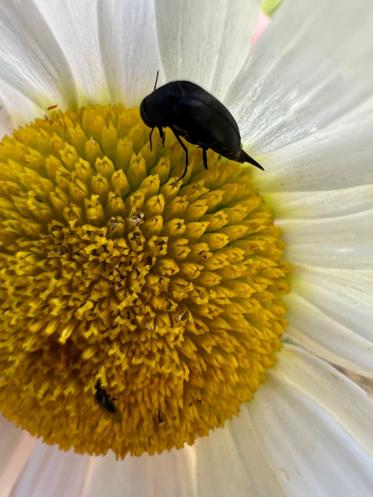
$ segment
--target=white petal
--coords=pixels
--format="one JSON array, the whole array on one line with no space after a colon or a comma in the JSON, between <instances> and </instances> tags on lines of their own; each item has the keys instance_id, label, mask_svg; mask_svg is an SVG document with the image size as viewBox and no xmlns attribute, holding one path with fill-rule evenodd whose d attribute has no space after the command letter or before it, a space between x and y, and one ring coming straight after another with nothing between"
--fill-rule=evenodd
<instances>
[{"instance_id":1,"label":"white petal","mask_svg":"<svg viewBox=\"0 0 373 497\"><path fill-rule=\"evenodd\" d=\"M133 457L128 456L122 461L117 461L111 453L103 457L92 458L90 463L91 469L85 482L83 496L87 495L91 497L100 496L107 492L112 497L123 497L135 495L139 497L151 495L164 497L177 495L183 497L195 495L195 480L191 477L195 472L195 458L189 446L182 450L166 452L161 455Z\"/></svg>"},{"instance_id":2,"label":"white petal","mask_svg":"<svg viewBox=\"0 0 373 497\"><path fill-rule=\"evenodd\" d=\"M90 476L85 485L85 494L90 497L100 497L103 495L107 495L111 497L125 497L135 495L139 497L145 496L151 494L151 469L150 456L133 457L129 457L122 461L116 461L113 455L110 452L107 456L95 458L93 471L91 471Z\"/></svg>"},{"instance_id":3,"label":"white petal","mask_svg":"<svg viewBox=\"0 0 373 497\"><path fill-rule=\"evenodd\" d=\"M373 317L373 271L364 271L340 269L302 267L295 275L293 288L296 293L300 295L333 319L350 329L366 340L373 344L373 331L372 327Z\"/></svg>"},{"instance_id":4,"label":"white petal","mask_svg":"<svg viewBox=\"0 0 373 497\"><path fill-rule=\"evenodd\" d=\"M84 484L87 472L89 472L90 458L87 456L79 455L72 452L64 452L54 447L39 443L26 465L23 471L19 475L17 482L14 487L10 497L42 497L46 496L61 497L74 496L78 497L83 495Z\"/></svg>"},{"instance_id":5,"label":"white petal","mask_svg":"<svg viewBox=\"0 0 373 497\"><path fill-rule=\"evenodd\" d=\"M261 190L270 191L293 191L346 189L358 185L373 184L373 170L371 166L373 158L371 143L371 130L373 126L373 99L366 103L354 111L333 122L324 128L311 133L303 139L290 144L263 158L267 174L257 174Z\"/></svg>"},{"instance_id":6,"label":"white petal","mask_svg":"<svg viewBox=\"0 0 373 497\"><path fill-rule=\"evenodd\" d=\"M327 126L371 98L373 77L371 30L373 19L373 5L365 0L339 0L327 0L311 3L307 0L287 0L275 14L274 20L255 46L250 57L228 93L226 103L236 113L242 130L243 142L254 143L257 152L267 153L299 140Z\"/></svg>"},{"instance_id":7,"label":"white petal","mask_svg":"<svg viewBox=\"0 0 373 497\"><path fill-rule=\"evenodd\" d=\"M14 129L45 114L45 110L41 108L21 93L3 82L2 81L0 92L0 140L4 134L11 134Z\"/></svg>"},{"instance_id":8,"label":"white petal","mask_svg":"<svg viewBox=\"0 0 373 497\"><path fill-rule=\"evenodd\" d=\"M369 377L373 377L373 336L368 339L364 337L352 327L348 327L338 313L339 305L334 310L334 301L324 305L324 310L320 309L319 305L309 301L306 296L298 294L295 289L286 299L289 311L288 316L289 326L287 332L287 336L307 350L321 357L330 362ZM360 306L353 318L358 322ZM360 272L355 278L358 279Z\"/></svg>"},{"instance_id":9,"label":"white petal","mask_svg":"<svg viewBox=\"0 0 373 497\"><path fill-rule=\"evenodd\" d=\"M51 104L74 105L76 100L74 80L67 62L52 33L32 0L25 2L0 2L0 30L1 34L0 53L0 80L4 81L34 102L45 109Z\"/></svg>"},{"instance_id":10,"label":"white petal","mask_svg":"<svg viewBox=\"0 0 373 497\"><path fill-rule=\"evenodd\" d=\"M207 437L198 440L192 447L188 446L181 450L174 450L159 455L149 456L145 455L138 458L129 457L117 463L111 455L96 459L95 467L85 487L85 495L92 497L99 497L106 494L112 497L129 497L135 495L139 497L147 497L151 495L155 497L183 497L204 496L225 497L230 494L239 497L246 497L250 495L257 497L284 497L273 471L267 463L266 456L262 449L258 435L253 428L248 414L244 412L231 422L227 422L224 428L216 430Z\"/></svg>"},{"instance_id":11,"label":"white petal","mask_svg":"<svg viewBox=\"0 0 373 497\"><path fill-rule=\"evenodd\" d=\"M0 447L0 482L1 496L8 496L10 493L19 475L22 471L36 444L36 440L25 432L20 430L0 416L0 436L1 440Z\"/></svg>"},{"instance_id":12,"label":"white petal","mask_svg":"<svg viewBox=\"0 0 373 497\"><path fill-rule=\"evenodd\" d=\"M330 217L334 218L369 210L373 210L373 184L368 184L355 187L337 190L325 191L313 191L281 192L264 194L275 208L275 214L276 218L285 219L317 219Z\"/></svg>"},{"instance_id":13,"label":"white petal","mask_svg":"<svg viewBox=\"0 0 373 497\"><path fill-rule=\"evenodd\" d=\"M287 258L294 264L306 264L325 267L331 267L351 269L371 269L373 265L373 211L371 210L348 216L314 220L285 220L277 222L284 232L284 238L288 245L287 252Z\"/></svg>"},{"instance_id":14,"label":"white petal","mask_svg":"<svg viewBox=\"0 0 373 497\"><path fill-rule=\"evenodd\" d=\"M13 127L14 127L12 118L9 110L5 105L4 101L4 97L0 95L0 140L2 139L4 135L9 134L11 134Z\"/></svg>"},{"instance_id":15,"label":"white petal","mask_svg":"<svg viewBox=\"0 0 373 497\"><path fill-rule=\"evenodd\" d=\"M97 0L66 0L62 2L58 0L34 0L51 29L54 36L62 48L64 54L72 70L78 91L80 106L90 101L103 103L108 101L108 91L101 56L98 33L97 12Z\"/></svg>"},{"instance_id":16,"label":"white petal","mask_svg":"<svg viewBox=\"0 0 373 497\"><path fill-rule=\"evenodd\" d=\"M260 4L259 0L219 0L212 2L193 0L186 2L182 0L159 0L156 5L158 32L162 61L167 81L178 79L190 80L204 87L218 97L223 98L231 82L240 69L250 50L250 40L259 16Z\"/></svg>"},{"instance_id":17,"label":"white petal","mask_svg":"<svg viewBox=\"0 0 373 497\"><path fill-rule=\"evenodd\" d=\"M263 449L261 441L261 435L254 427L246 407L242 407L239 416L231 421L226 422L224 428L216 430L207 437L199 440L193 448L196 455L197 480L199 496L209 496L224 497L228 496L241 497L253 496L258 497L285 497L278 479L268 461L268 456Z\"/></svg>"},{"instance_id":18,"label":"white petal","mask_svg":"<svg viewBox=\"0 0 373 497\"><path fill-rule=\"evenodd\" d=\"M154 5L153 0L146 0L139 2L133 2L133 0L118 0L98 3L98 22L101 53L110 93L112 101L122 101L128 106L139 104L141 99L152 91L157 72L161 67L157 38Z\"/></svg>"},{"instance_id":19,"label":"white petal","mask_svg":"<svg viewBox=\"0 0 373 497\"><path fill-rule=\"evenodd\" d=\"M194 497L198 495L196 474L197 466L197 460L194 452L193 447L188 446L180 450L173 450L160 455L151 457L152 485L153 493L154 497L158 496L161 497Z\"/></svg>"},{"instance_id":20,"label":"white petal","mask_svg":"<svg viewBox=\"0 0 373 497\"><path fill-rule=\"evenodd\" d=\"M260 436L269 461L284 489L284 494L288 497L327 497L331 496L346 497L357 496L370 497L373 486L373 459L363 449L373 451L373 433L371 429L373 421L373 401L357 386L327 364L295 348L286 348L280 354L279 365L269 373L269 380L258 392L254 401L246 405L255 427Z\"/></svg>"},{"instance_id":21,"label":"white petal","mask_svg":"<svg viewBox=\"0 0 373 497\"><path fill-rule=\"evenodd\" d=\"M361 448L371 455L373 455L373 409L373 399L352 381L329 364L296 346L285 345L279 356L279 365L268 373L271 377L287 384L305 395L336 420L351 436Z\"/></svg>"},{"instance_id":22,"label":"white petal","mask_svg":"<svg viewBox=\"0 0 373 497\"><path fill-rule=\"evenodd\" d=\"M85 487L85 495L92 497L100 497L105 494L111 497L131 497L135 495L139 497L147 497L151 495L155 497L172 497L176 496L187 497L196 495L194 487L196 482L193 477L195 463L191 448L187 448L179 451L174 450L160 455L135 457L128 456L122 461L116 461L111 454L95 459L95 466Z\"/></svg>"}]
</instances>

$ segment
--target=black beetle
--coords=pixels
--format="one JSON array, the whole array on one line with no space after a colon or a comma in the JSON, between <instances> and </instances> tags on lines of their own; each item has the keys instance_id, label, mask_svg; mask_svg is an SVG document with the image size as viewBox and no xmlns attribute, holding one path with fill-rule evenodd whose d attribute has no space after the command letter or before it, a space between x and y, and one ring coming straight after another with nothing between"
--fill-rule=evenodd
<instances>
[{"instance_id":1,"label":"black beetle","mask_svg":"<svg viewBox=\"0 0 373 497\"><path fill-rule=\"evenodd\" d=\"M207 170L207 156L206 152L209 148L226 158L242 163L247 162L263 170L263 167L242 149L240 132L237 123L226 107L217 99L197 84L187 81L178 81L170 82L157 89L155 81L154 91L142 100L140 107L141 118L147 126L151 127L150 138L150 149L151 145L151 139L154 128L158 128L163 144L165 137L163 127L169 127L172 131L184 150L186 155L185 169L180 179L184 177L187 171L188 163L188 151L180 137L184 137L188 142L200 146L203 151L203 160L204 166Z\"/></svg>"},{"instance_id":2,"label":"black beetle","mask_svg":"<svg viewBox=\"0 0 373 497\"><path fill-rule=\"evenodd\" d=\"M109 396L106 391L102 388L100 380L99 379L96 383L95 388L96 389L95 396L96 400L100 406L106 410L108 412L112 414L116 413L117 410L115 405L112 400L117 400L114 398Z\"/></svg>"}]
</instances>

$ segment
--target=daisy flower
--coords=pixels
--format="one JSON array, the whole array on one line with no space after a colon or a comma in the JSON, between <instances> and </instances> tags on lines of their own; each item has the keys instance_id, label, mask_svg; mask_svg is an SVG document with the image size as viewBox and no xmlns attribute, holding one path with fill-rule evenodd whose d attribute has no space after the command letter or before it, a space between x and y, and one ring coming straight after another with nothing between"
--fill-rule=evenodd
<instances>
[{"instance_id":1,"label":"daisy flower","mask_svg":"<svg viewBox=\"0 0 373 497\"><path fill-rule=\"evenodd\" d=\"M373 182L371 131L373 122L372 7L368 0L284 1L269 27L250 51L250 41L260 8L259 1L78 1L37 0L0 2L0 362L0 409L6 419L1 420L1 496L202 496L303 497L308 496L369 497L373 488L373 402L362 389L329 364L372 378ZM188 145L190 162L186 178L179 179L184 167L184 151L168 131L164 146L155 132L150 150L149 131L139 117L138 104L152 89L158 69L161 83L181 79L194 81L219 98L238 120L245 150L264 166L265 172L229 161L209 151L208 170L204 170L201 151Z\"/></svg>"}]
</instances>

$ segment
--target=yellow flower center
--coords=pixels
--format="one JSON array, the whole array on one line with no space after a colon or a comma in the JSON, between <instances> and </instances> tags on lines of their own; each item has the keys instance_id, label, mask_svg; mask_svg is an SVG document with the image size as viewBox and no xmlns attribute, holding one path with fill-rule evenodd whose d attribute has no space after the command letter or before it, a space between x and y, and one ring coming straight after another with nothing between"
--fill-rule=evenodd
<instances>
[{"instance_id":1,"label":"yellow flower center","mask_svg":"<svg viewBox=\"0 0 373 497\"><path fill-rule=\"evenodd\" d=\"M105 454L110 448L119 458L129 454L154 453L191 443L239 412L240 404L251 399L265 377L266 369L274 365L285 325L285 308L279 297L288 290L288 264L282 260L283 245L269 209L253 188L249 168L208 153L209 170L204 170L201 150L189 146L189 168L185 179L179 180L184 168L184 151L169 133L164 147L154 132L152 152L149 147L149 131L140 120L138 111L120 105L84 108L64 113L57 111L18 130L0 143L0 408L6 417L46 442L92 454Z\"/></svg>"}]
</instances>

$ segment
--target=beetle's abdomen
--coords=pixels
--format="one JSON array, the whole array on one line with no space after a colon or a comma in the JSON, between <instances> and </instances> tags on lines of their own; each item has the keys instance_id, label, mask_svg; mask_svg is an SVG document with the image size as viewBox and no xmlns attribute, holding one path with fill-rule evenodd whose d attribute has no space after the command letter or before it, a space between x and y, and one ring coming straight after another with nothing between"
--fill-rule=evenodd
<instances>
[{"instance_id":1,"label":"beetle's abdomen","mask_svg":"<svg viewBox=\"0 0 373 497\"><path fill-rule=\"evenodd\" d=\"M249 163L262 170L264 170L264 168L254 159L243 150L242 147L241 147L239 155L237 159L234 159L237 161L241 163Z\"/></svg>"}]
</instances>

